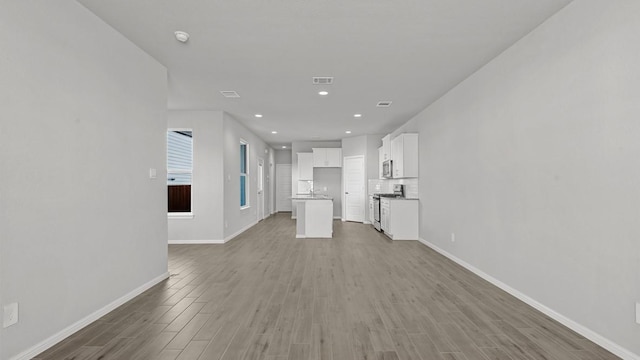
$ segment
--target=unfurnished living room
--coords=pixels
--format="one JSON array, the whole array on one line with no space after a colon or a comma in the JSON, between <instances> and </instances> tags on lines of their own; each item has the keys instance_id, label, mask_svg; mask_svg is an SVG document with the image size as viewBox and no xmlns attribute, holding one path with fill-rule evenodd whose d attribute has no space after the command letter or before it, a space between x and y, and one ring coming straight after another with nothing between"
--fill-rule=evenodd
<instances>
[{"instance_id":1,"label":"unfurnished living room","mask_svg":"<svg viewBox=\"0 0 640 360\"><path fill-rule=\"evenodd\" d=\"M1 0L0 5L0 269L0 360L104 360L108 359L203 360L579 360L640 359L640 14L640 0L408 0L404 1L192 0Z\"/></svg>"}]
</instances>

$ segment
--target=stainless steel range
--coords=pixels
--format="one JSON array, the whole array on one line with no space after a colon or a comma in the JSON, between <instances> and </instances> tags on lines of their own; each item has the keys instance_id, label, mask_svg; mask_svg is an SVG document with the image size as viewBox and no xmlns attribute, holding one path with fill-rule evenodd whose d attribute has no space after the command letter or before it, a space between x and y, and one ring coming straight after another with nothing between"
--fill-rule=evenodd
<instances>
[{"instance_id":1,"label":"stainless steel range","mask_svg":"<svg viewBox=\"0 0 640 360\"><path fill-rule=\"evenodd\" d=\"M381 227L380 206L380 198L383 197L401 198L404 197L404 185L400 184L393 185L393 193L379 193L373 194L373 204L374 218L373 225L376 230L382 231Z\"/></svg>"}]
</instances>

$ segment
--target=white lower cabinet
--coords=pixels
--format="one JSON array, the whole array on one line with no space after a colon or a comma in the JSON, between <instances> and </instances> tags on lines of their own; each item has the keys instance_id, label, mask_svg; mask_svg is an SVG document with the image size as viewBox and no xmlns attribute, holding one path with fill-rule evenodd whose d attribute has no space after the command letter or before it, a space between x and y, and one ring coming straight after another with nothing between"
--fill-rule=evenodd
<instances>
[{"instance_id":1,"label":"white lower cabinet","mask_svg":"<svg viewBox=\"0 0 640 360\"><path fill-rule=\"evenodd\" d=\"M418 212L418 199L403 199L381 198L381 228L387 236L394 240L418 240L418 223L419 219Z\"/></svg>"},{"instance_id":2,"label":"white lower cabinet","mask_svg":"<svg viewBox=\"0 0 640 360\"><path fill-rule=\"evenodd\" d=\"M369 223L373 224L374 222L374 205L373 196L369 196L369 203L368 201L369 207L368 205L369 213Z\"/></svg>"}]
</instances>

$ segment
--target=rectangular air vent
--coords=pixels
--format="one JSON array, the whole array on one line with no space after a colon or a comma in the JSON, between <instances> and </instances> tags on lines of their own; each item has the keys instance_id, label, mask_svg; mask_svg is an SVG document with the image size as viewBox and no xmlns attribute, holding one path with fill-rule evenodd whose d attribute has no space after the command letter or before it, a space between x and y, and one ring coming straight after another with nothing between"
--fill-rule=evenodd
<instances>
[{"instance_id":1,"label":"rectangular air vent","mask_svg":"<svg viewBox=\"0 0 640 360\"><path fill-rule=\"evenodd\" d=\"M238 93L235 91L220 91L220 92L224 97L231 98L238 98L240 97Z\"/></svg>"},{"instance_id":2,"label":"rectangular air vent","mask_svg":"<svg viewBox=\"0 0 640 360\"><path fill-rule=\"evenodd\" d=\"M333 77L313 77L313 84L316 85L331 85L333 82Z\"/></svg>"},{"instance_id":3,"label":"rectangular air vent","mask_svg":"<svg viewBox=\"0 0 640 360\"><path fill-rule=\"evenodd\" d=\"M392 101L379 101L376 106L379 107L390 107L390 106L392 103Z\"/></svg>"}]
</instances>

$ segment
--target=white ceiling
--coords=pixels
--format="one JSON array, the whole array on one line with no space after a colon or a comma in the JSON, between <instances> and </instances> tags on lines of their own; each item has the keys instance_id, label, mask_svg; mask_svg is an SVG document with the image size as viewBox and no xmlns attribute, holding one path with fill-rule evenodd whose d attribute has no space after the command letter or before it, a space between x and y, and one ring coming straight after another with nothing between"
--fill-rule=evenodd
<instances>
[{"instance_id":1,"label":"white ceiling","mask_svg":"<svg viewBox=\"0 0 640 360\"><path fill-rule=\"evenodd\" d=\"M332 140L365 134L384 134L397 128L567 4L570 0L250 0L77 0L168 68L169 78L168 109L225 110L273 146L304 140ZM334 84L329 86L312 85L312 76L334 76ZM186 31L192 36L187 44L177 42L172 34L177 30ZM225 98L219 93L224 90L236 90L241 98ZM375 108L379 100L393 100L391 108ZM325 98L316 93L322 89L330 92ZM364 115L359 119L352 117L356 112ZM254 118L255 113L264 114L263 118Z\"/></svg>"}]
</instances>

